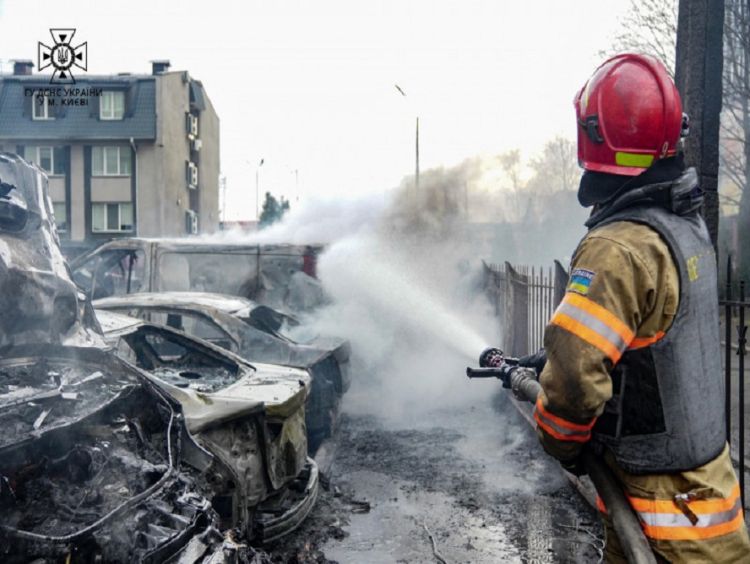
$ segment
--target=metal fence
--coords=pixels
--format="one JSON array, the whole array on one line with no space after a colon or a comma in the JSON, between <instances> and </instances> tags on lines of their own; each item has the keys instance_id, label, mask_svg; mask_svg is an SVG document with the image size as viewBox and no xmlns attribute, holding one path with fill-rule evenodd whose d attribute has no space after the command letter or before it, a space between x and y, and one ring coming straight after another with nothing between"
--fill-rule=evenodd
<instances>
[{"instance_id":1,"label":"metal fence","mask_svg":"<svg viewBox=\"0 0 750 564\"><path fill-rule=\"evenodd\" d=\"M745 474L744 470L745 458L745 360L747 353L747 316L746 311L750 306L750 301L746 300L745 280L734 281L731 255L727 261L727 272L724 293L724 299L720 300L720 308L723 308L724 341L725 401L726 433L727 441L731 446L733 439L732 414L734 405L737 418L737 441L733 450L737 455L740 470L739 476L743 507L745 507ZM733 381L733 356L737 356L737 377L736 382L737 398L733 398L733 392L735 385Z\"/></svg>"},{"instance_id":2,"label":"metal fence","mask_svg":"<svg viewBox=\"0 0 750 564\"><path fill-rule=\"evenodd\" d=\"M563 298L568 278L568 274L559 262L555 261L554 267L514 266L507 262L502 265L485 263L485 285L489 296L495 305L495 313L499 320L503 337L502 349L512 355L524 355L537 350L543 346L544 329L554 310Z\"/></svg>"}]
</instances>

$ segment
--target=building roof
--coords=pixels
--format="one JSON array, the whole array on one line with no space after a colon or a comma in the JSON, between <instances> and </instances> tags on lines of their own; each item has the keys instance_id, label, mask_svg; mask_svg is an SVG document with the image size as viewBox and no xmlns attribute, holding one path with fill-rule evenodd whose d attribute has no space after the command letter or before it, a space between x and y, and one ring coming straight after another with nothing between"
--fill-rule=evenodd
<instances>
[{"instance_id":1,"label":"building roof","mask_svg":"<svg viewBox=\"0 0 750 564\"><path fill-rule=\"evenodd\" d=\"M0 77L0 139L19 140L77 140L81 139L102 140L151 140L156 138L156 92L155 77L150 75L87 76L78 78L76 84L50 84L48 75L38 75L22 76L11 75ZM31 104L33 100L27 89L39 89L43 88L66 89L120 89L126 91L126 113L123 120L99 120L99 96L63 96L62 99L81 98L88 100L88 105L62 105L62 100L56 100L54 111L56 116L55 120L33 120L31 114Z\"/></svg>"}]
</instances>

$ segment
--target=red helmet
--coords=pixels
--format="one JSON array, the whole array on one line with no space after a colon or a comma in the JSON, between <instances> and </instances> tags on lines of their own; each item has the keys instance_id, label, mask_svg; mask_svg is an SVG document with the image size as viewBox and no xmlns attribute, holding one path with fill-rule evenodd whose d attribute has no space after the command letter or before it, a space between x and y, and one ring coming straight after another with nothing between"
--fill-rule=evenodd
<instances>
[{"instance_id":1,"label":"red helmet","mask_svg":"<svg viewBox=\"0 0 750 564\"><path fill-rule=\"evenodd\" d=\"M648 168L655 160L675 155L682 128L688 127L684 121L680 97L675 85L665 68L657 59L645 55L623 54L614 57L602 64L578 93L574 101L578 124L578 159L581 166L588 170L621 175L636 176Z\"/></svg>"}]
</instances>

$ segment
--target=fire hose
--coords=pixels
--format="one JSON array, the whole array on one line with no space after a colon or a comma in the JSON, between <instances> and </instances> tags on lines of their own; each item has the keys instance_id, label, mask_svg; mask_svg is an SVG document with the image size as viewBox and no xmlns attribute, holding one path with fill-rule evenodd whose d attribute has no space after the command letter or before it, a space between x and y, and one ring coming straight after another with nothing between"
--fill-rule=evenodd
<instances>
[{"instance_id":1,"label":"fire hose","mask_svg":"<svg viewBox=\"0 0 750 564\"><path fill-rule=\"evenodd\" d=\"M623 491L612 472L601 459L585 448L581 455L581 463L606 507L628 562L632 564L656 564L656 559L644 535L638 519L627 500ZM516 396L534 404L541 390L539 382L529 375L529 371L515 369L519 366L518 359L506 357L500 349L490 347L482 353L479 360L480 368L466 368L468 378L499 378L503 383L503 387L511 389Z\"/></svg>"}]
</instances>

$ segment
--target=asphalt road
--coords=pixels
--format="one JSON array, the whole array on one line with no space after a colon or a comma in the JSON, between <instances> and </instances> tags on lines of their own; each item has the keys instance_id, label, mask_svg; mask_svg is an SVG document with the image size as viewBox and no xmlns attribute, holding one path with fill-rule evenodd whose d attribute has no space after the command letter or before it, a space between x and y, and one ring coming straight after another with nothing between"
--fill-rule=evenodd
<instances>
[{"instance_id":1,"label":"asphalt road","mask_svg":"<svg viewBox=\"0 0 750 564\"><path fill-rule=\"evenodd\" d=\"M279 562L333 562L362 564L447 562L454 563L510 563L598 562L603 541L598 518L569 485L555 463L544 454L530 428L515 411L503 391L482 401L455 409L444 409L409 424L345 409L335 441L335 459L327 477L330 484L303 528L271 553Z\"/></svg>"}]
</instances>

